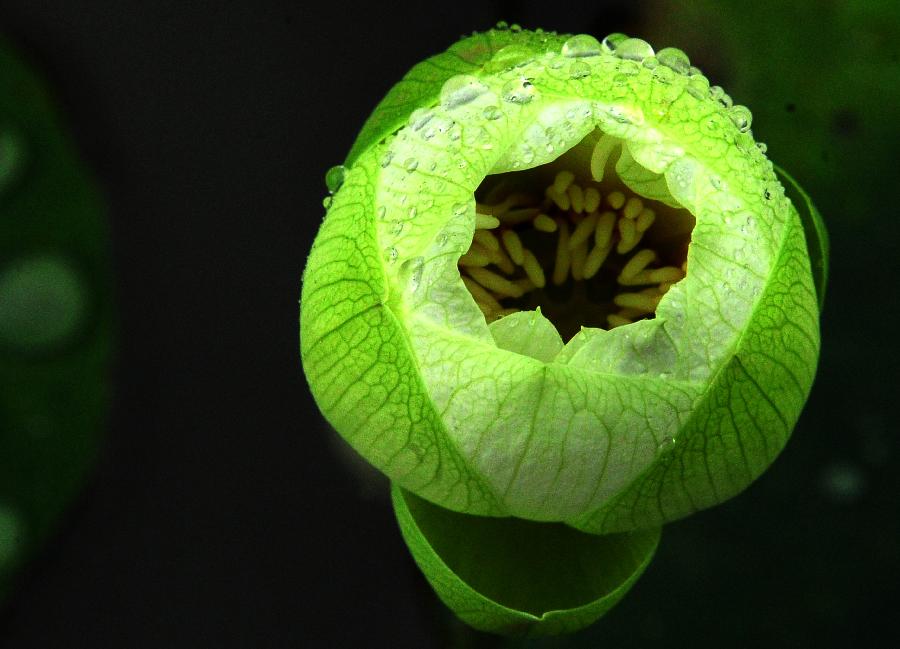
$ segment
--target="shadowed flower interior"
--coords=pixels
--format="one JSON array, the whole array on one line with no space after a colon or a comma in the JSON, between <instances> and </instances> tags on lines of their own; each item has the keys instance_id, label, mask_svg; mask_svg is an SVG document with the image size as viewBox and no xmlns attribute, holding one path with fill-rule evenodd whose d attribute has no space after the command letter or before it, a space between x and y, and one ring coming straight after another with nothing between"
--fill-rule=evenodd
<instances>
[{"instance_id":1,"label":"shadowed flower interior","mask_svg":"<svg viewBox=\"0 0 900 649\"><path fill-rule=\"evenodd\" d=\"M476 228L471 246L458 262L463 281L489 323L521 310L540 309L567 341L584 326L612 328L653 316L660 298L687 273L687 247L695 220L690 212L635 192L621 180L614 167L623 141L597 130L554 162L531 169L488 176L476 191Z\"/></svg>"}]
</instances>

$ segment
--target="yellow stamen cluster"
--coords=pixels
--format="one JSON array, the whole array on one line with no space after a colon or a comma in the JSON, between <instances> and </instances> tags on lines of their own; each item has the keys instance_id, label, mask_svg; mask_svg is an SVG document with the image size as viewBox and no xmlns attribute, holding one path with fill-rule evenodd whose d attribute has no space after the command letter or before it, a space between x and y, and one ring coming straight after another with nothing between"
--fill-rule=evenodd
<instances>
[{"instance_id":1,"label":"yellow stamen cluster","mask_svg":"<svg viewBox=\"0 0 900 649\"><path fill-rule=\"evenodd\" d=\"M679 267L664 265L657 251L639 245L656 220L656 213L637 196L629 196L617 189L603 195L595 183L579 184L574 173L564 170L558 172L542 198L523 193L511 193L501 199L476 203L476 229L471 247L459 260L465 284L489 322L519 310L503 301L515 300L532 291L544 289L549 281L555 286L563 286L570 278L575 282L592 281L605 267L616 274L616 285L626 289L613 295L612 304L618 311L607 314L607 327L614 328L653 315L661 298L673 284L685 278L686 262ZM555 254L544 255L546 264L522 240L529 231L555 237Z\"/></svg>"}]
</instances>

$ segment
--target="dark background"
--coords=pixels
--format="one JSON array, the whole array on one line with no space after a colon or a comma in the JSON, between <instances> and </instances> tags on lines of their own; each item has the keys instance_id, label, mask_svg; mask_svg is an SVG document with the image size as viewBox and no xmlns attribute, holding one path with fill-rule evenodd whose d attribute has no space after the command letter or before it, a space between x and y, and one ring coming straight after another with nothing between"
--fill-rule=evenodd
<instances>
[{"instance_id":1,"label":"dark background","mask_svg":"<svg viewBox=\"0 0 900 649\"><path fill-rule=\"evenodd\" d=\"M455 3L428 5L323 3L312 11L295 2L163 2L2 0L0 28L48 79L79 148L108 196L120 318L114 404L107 443L96 471L53 541L30 567L0 618L0 647L367 647L532 646L467 632L438 605L406 553L380 482L358 476L309 396L299 363L297 309L302 266L323 213L324 170L341 162L372 106L410 66L474 29L486 29L500 19L562 31L639 34L658 46L682 46L709 76L754 111L754 133L815 197L832 233L833 271L823 322L824 343L817 384L784 456L751 489L731 502L667 527L657 557L629 596L587 633L540 646L631 647L656 646L798 647L893 646L900 557L896 401L897 172L900 11L893 2L630 3L482 2L474 9Z\"/></svg>"}]
</instances>

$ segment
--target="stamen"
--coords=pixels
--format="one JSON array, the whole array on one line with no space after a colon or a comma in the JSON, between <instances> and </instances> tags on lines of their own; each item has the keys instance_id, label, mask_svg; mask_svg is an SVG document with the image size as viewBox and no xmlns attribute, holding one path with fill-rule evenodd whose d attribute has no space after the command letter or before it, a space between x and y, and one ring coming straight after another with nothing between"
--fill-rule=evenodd
<instances>
[{"instance_id":1,"label":"stamen","mask_svg":"<svg viewBox=\"0 0 900 649\"><path fill-rule=\"evenodd\" d=\"M571 184L568 188L567 192L569 197L572 210L578 214L581 214L584 210L584 196L582 188L576 184Z\"/></svg>"},{"instance_id":2,"label":"stamen","mask_svg":"<svg viewBox=\"0 0 900 649\"><path fill-rule=\"evenodd\" d=\"M616 251L620 254L626 254L636 246L639 241L639 236L636 230L635 222L632 219L620 218L618 224L620 235L620 240L617 245Z\"/></svg>"},{"instance_id":3,"label":"stamen","mask_svg":"<svg viewBox=\"0 0 900 649\"><path fill-rule=\"evenodd\" d=\"M516 265L522 266L524 261L523 248L520 238L514 230L504 230L501 234L502 241L512 260Z\"/></svg>"},{"instance_id":4,"label":"stamen","mask_svg":"<svg viewBox=\"0 0 900 649\"><path fill-rule=\"evenodd\" d=\"M495 251L499 250L500 243L495 236L490 232L486 230L476 230L472 239L488 250Z\"/></svg>"},{"instance_id":5,"label":"stamen","mask_svg":"<svg viewBox=\"0 0 900 649\"><path fill-rule=\"evenodd\" d=\"M636 220L636 228L639 233L642 233L651 227L655 220L656 214L651 208L644 208L638 216Z\"/></svg>"},{"instance_id":6,"label":"stamen","mask_svg":"<svg viewBox=\"0 0 900 649\"><path fill-rule=\"evenodd\" d=\"M595 240L596 246L605 248L611 241L612 234L616 221L616 216L614 212L608 211L601 214L596 225Z\"/></svg>"},{"instance_id":7,"label":"stamen","mask_svg":"<svg viewBox=\"0 0 900 649\"><path fill-rule=\"evenodd\" d=\"M584 267L587 255L587 241L585 240L573 249L570 249L571 257L571 273L574 280L579 281L584 280Z\"/></svg>"},{"instance_id":8,"label":"stamen","mask_svg":"<svg viewBox=\"0 0 900 649\"><path fill-rule=\"evenodd\" d=\"M569 239L569 230L566 222L559 220L559 234L556 252L555 262L552 280L554 285L559 286L563 284L567 278L569 272L571 260L568 247Z\"/></svg>"},{"instance_id":9,"label":"stamen","mask_svg":"<svg viewBox=\"0 0 900 649\"><path fill-rule=\"evenodd\" d=\"M490 259L492 263L499 267L505 274L513 274L515 271L515 267L513 263L503 250L499 247L495 250L485 249L485 252Z\"/></svg>"},{"instance_id":10,"label":"stamen","mask_svg":"<svg viewBox=\"0 0 900 649\"><path fill-rule=\"evenodd\" d=\"M592 178L597 182L601 182L603 179L607 162L611 154L615 147L621 144L621 140L610 135L604 134L600 138L594 148L591 158L590 166Z\"/></svg>"},{"instance_id":11,"label":"stamen","mask_svg":"<svg viewBox=\"0 0 900 649\"><path fill-rule=\"evenodd\" d=\"M498 217L502 224L510 226L526 222L531 220L540 213L540 209L535 207L536 208L521 208L511 210L500 215Z\"/></svg>"},{"instance_id":12,"label":"stamen","mask_svg":"<svg viewBox=\"0 0 900 649\"><path fill-rule=\"evenodd\" d=\"M605 261L612 249L611 245L607 244L606 246L595 245L584 262L583 275L585 280L592 278L599 270Z\"/></svg>"},{"instance_id":13,"label":"stamen","mask_svg":"<svg viewBox=\"0 0 900 649\"><path fill-rule=\"evenodd\" d=\"M662 295L651 296L642 292L643 293L620 293L614 297L613 302L618 306L628 308L638 309L645 313L651 313L655 310ZM472 271L479 270L473 268Z\"/></svg>"},{"instance_id":14,"label":"stamen","mask_svg":"<svg viewBox=\"0 0 900 649\"><path fill-rule=\"evenodd\" d=\"M584 190L584 211L590 213L597 211L600 205L601 197L600 191L593 187L589 187Z\"/></svg>"},{"instance_id":15,"label":"stamen","mask_svg":"<svg viewBox=\"0 0 900 649\"><path fill-rule=\"evenodd\" d=\"M557 192L554 186L550 185L545 191L546 197L552 200L561 211L568 211L571 205L569 197L567 193Z\"/></svg>"},{"instance_id":16,"label":"stamen","mask_svg":"<svg viewBox=\"0 0 900 649\"><path fill-rule=\"evenodd\" d=\"M489 258L474 247L473 247L460 257L458 264L464 266L475 266L480 267L487 266L490 262Z\"/></svg>"},{"instance_id":17,"label":"stamen","mask_svg":"<svg viewBox=\"0 0 900 649\"><path fill-rule=\"evenodd\" d=\"M562 170L556 174L553 185L553 188L556 193L561 194L565 193L569 187L570 184L574 181L575 177L574 173L568 170Z\"/></svg>"},{"instance_id":18,"label":"stamen","mask_svg":"<svg viewBox=\"0 0 900 649\"><path fill-rule=\"evenodd\" d=\"M623 193L619 191L612 191L607 197L607 202L614 210L618 210L624 206L625 202L625 197Z\"/></svg>"},{"instance_id":19,"label":"stamen","mask_svg":"<svg viewBox=\"0 0 900 649\"><path fill-rule=\"evenodd\" d=\"M545 214L541 214L534 218L534 228L540 231L550 233L555 232L557 228L557 222Z\"/></svg>"},{"instance_id":20,"label":"stamen","mask_svg":"<svg viewBox=\"0 0 900 649\"><path fill-rule=\"evenodd\" d=\"M477 267L470 267L467 270L471 277L482 286L503 297L510 297L517 298L522 296L524 292L518 285L495 273L486 269Z\"/></svg>"},{"instance_id":21,"label":"stamen","mask_svg":"<svg viewBox=\"0 0 900 649\"><path fill-rule=\"evenodd\" d=\"M579 222L575 228L569 241L569 249L572 250L583 242L588 240L594 232L599 216L596 212L590 214Z\"/></svg>"},{"instance_id":22,"label":"stamen","mask_svg":"<svg viewBox=\"0 0 900 649\"><path fill-rule=\"evenodd\" d=\"M492 314L503 309L497 300L485 289L471 278L462 275L462 280L468 290L475 300L477 304L486 315Z\"/></svg>"},{"instance_id":23,"label":"stamen","mask_svg":"<svg viewBox=\"0 0 900 649\"><path fill-rule=\"evenodd\" d=\"M524 262L523 267L530 281L538 288L543 288L546 284L544 272L535 256L531 251L526 249L524 252Z\"/></svg>"},{"instance_id":24,"label":"stamen","mask_svg":"<svg viewBox=\"0 0 900 649\"><path fill-rule=\"evenodd\" d=\"M649 271L649 278L651 279L651 283L674 283L679 281L685 277L685 273L677 267L668 266Z\"/></svg>"},{"instance_id":25,"label":"stamen","mask_svg":"<svg viewBox=\"0 0 900 649\"><path fill-rule=\"evenodd\" d=\"M630 219L636 219L643 209L643 203L638 197L632 197L627 200L623 210L623 217Z\"/></svg>"},{"instance_id":26,"label":"stamen","mask_svg":"<svg viewBox=\"0 0 900 649\"><path fill-rule=\"evenodd\" d=\"M657 255L655 251L648 249L642 249L633 256L625 265L621 271L618 279L619 283L623 283L637 275L648 265L657 259Z\"/></svg>"},{"instance_id":27,"label":"stamen","mask_svg":"<svg viewBox=\"0 0 900 649\"><path fill-rule=\"evenodd\" d=\"M476 229L492 229L497 227L500 225L500 221L496 217L478 213L476 213Z\"/></svg>"}]
</instances>

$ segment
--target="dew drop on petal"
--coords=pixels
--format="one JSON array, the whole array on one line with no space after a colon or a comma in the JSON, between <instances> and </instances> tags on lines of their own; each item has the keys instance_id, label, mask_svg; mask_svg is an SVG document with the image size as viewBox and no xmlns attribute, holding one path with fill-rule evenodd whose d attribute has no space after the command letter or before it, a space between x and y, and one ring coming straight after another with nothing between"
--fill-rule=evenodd
<instances>
[{"instance_id":1,"label":"dew drop on petal","mask_svg":"<svg viewBox=\"0 0 900 649\"><path fill-rule=\"evenodd\" d=\"M527 104L534 98L536 91L532 83L528 79L522 78L511 80L504 85L502 91L502 96L505 101L518 104Z\"/></svg>"},{"instance_id":2,"label":"dew drop on petal","mask_svg":"<svg viewBox=\"0 0 900 649\"><path fill-rule=\"evenodd\" d=\"M330 208L333 200L331 195L330 197L330 195L323 198L322 203L323 206L326 210Z\"/></svg>"},{"instance_id":3,"label":"dew drop on petal","mask_svg":"<svg viewBox=\"0 0 900 649\"><path fill-rule=\"evenodd\" d=\"M381 168L385 168L389 166L393 158L394 154L390 151L386 151L382 157L380 163Z\"/></svg>"},{"instance_id":4,"label":"dew drop on petal","mask_svg":"<svg viewBox=\"0 0 900 649\"><path fill-rule=\"evenodd\" d=\"M563 44L561 52L564 57L575 58L599 56L602 51L600 42L592 36L587 34L579 34L570 38Z\"/></svg>"},{"instance_id":5,"label":"dew drop on petal","mask_svg":"<svg viewBox=\"0 0 900 649\"><path fill-rule=\"evenodd\" d=\"M398 252L396 248L392 246L388 246L390 247L385 248L384 255L385 261L389 263L395 263L398 257Z\"/></svg>"},{"instance_id":6,"label":"dew drop on petal","mask_svg":"<svg viewBox=\"0 0 900 649\"><path fill-rule=\"evenodd\" d=\"M654 51L651 45L647 42L641 39L635 38L629 38L618 43L614 53L621 58L629 60L642 61L646 58L654 55Z\"/></svg>"},{"instance_id":7,"label":"dew drop on petal","mask_svg":"<svg viewBox=\"0 0 900 649\"><path fill-rule=\"evenodd\" d=\"M767 147L766 143L762 142L757 142L757 146L759 150L762 154L766 154L767 152Z\"/></svg>"},{"instance_id":8,"label":"dew drop on petal","mask_svg":"<svg viewBox=\"0 0 900 649\"><path fill-rule=\"evenodd\" d=\"M470 75L457 75L447 80L443 85L440 92L440 101L442 106L447 109L453 109L467 104L473 101L488 91L488 87L475 77Z\"/></svg>"},{"instance_id":9,"label":"dew drop on petal","mask_svg":"<svg viewBox=\"0 0 900 649\"><path fill-rule=\"evenodd\" d=\"M328 190L331 194L333 194L338 191L345 181L346 169L343 165L337 165L332 167L325 173L325 183Z\"/></svg>"},{"instance_id":10,"label":"dew drop on petal","mask_svg":"<svg viewBox=\"0 0 900 649\"><path fill-rule=\"evenodd\" d=\"M406 171L410 173L416 170L418 166L418 159L411 157L406 159L404 163L404 167Z\"/></svg>"},{"instance_id":11,"label":"dew drop on petal","mask_svg":"<svg viewBox=\"0 0 900 649\"><path fill-rule=\"evenodd\" d=\"M483 109L482 114L485 119L492 121L499 119L503 115L498 106L488 106Z\"/></svg>"},{"instance_id":12,"label":"dew drop on petal","mask_svg":"<svg viewBox=\"0 0 900 649\"><path fill-rule=\"evenodd\" d=\"M656 56L660 64L670 69L679 74L684 75L688 74L691 66L689 58L682 50L672 47L667 47L659 51Z\"/></svg>"},{"instance_id":13,"label":"dew drop on petal","mask_svg":"<svg viewBox=\"0 0 900 649\"><path fill-rule=\"evenodd\" d=\"M589 65L582 61L574 61L569 69L569 76L573 79L580 79L588 77L591 73L591 69Z\"/></svg>"},{"instance_id":14,"label":"dew drop on petal","mask_svg":"<svg viewBox=\"0 0 900 649\"><path fill-rule=\"evenodd\" d=\"M601 47L605 52L610 53L614 52L622 41L628 40L628 36L622 33L611 33L604 38L601 43Z\"/></svg>"},{"instance_id":15,"label":"dew drop on petal","mask_svg":"<svg viewBox=\"0 0 900 649\"><path fill-rule=\"evenodd\" d=\"M740 132L744 133L751 129L752 122L752 115L750 111L747 107L740 105L733 105L728 111L729 117Z\"/></svg>"}]
</instances>

